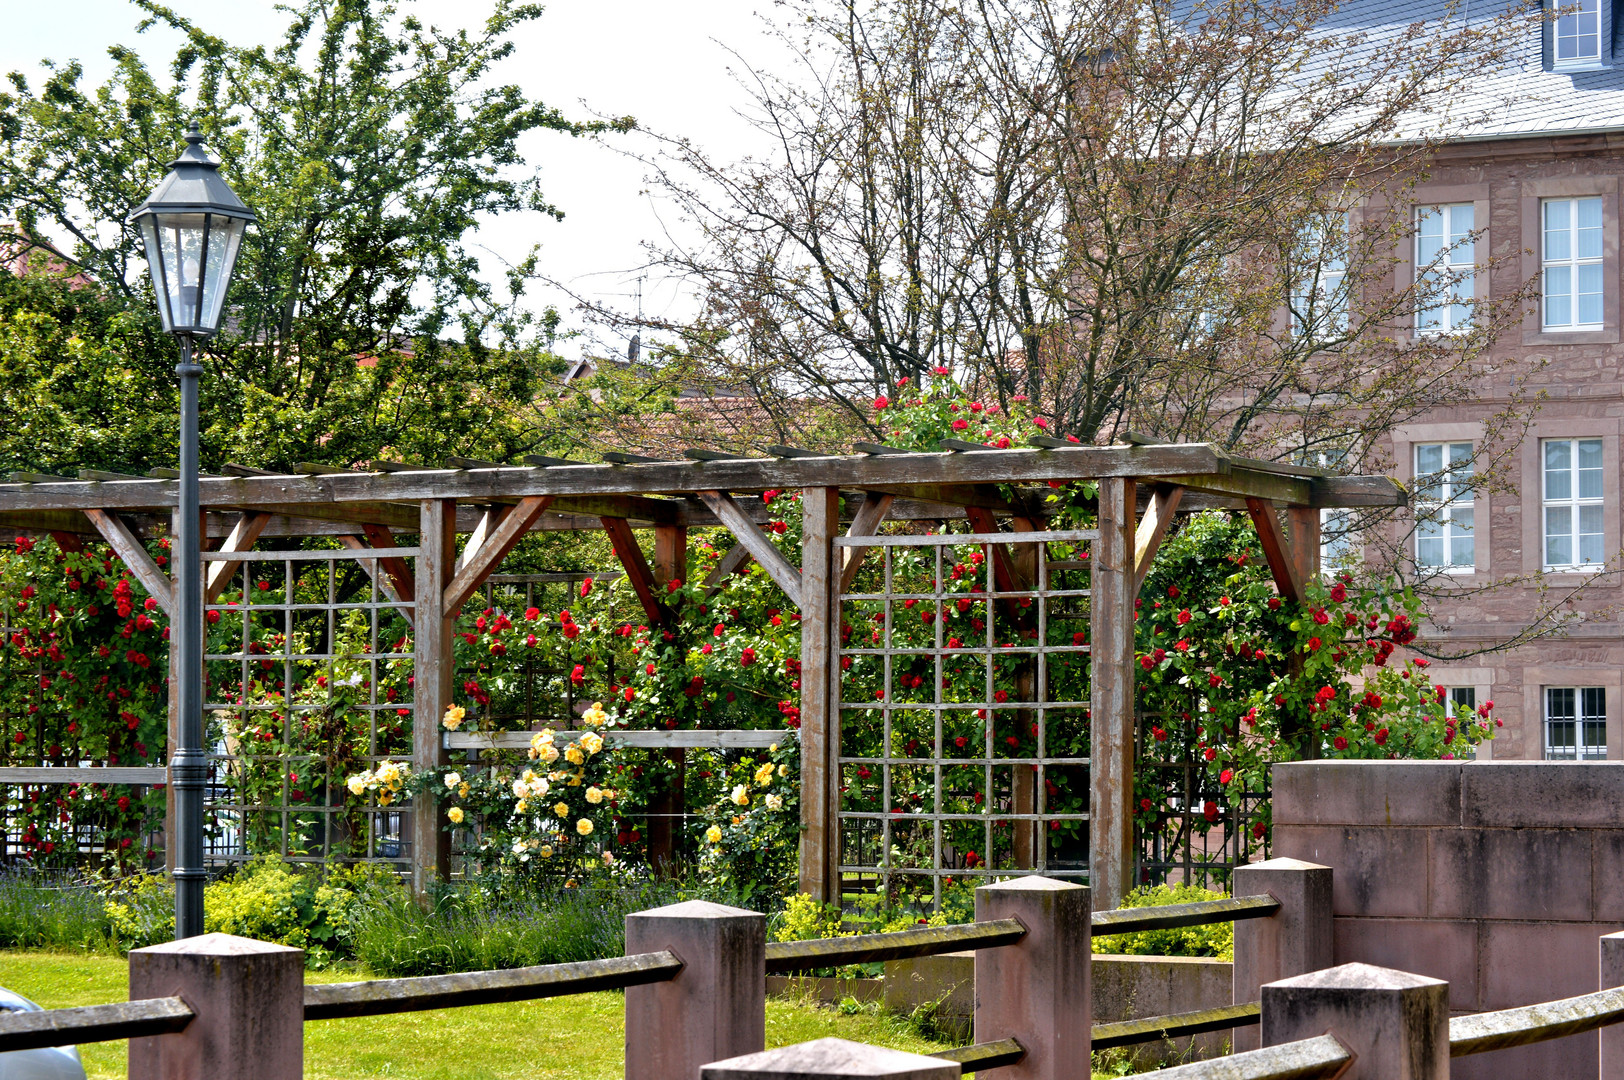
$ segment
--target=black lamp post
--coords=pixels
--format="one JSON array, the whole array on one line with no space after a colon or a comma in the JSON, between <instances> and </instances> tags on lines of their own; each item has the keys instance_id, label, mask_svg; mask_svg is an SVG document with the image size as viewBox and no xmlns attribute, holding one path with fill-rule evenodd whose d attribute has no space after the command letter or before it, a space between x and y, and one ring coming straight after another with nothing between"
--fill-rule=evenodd
<instances>
[{"instance_id":1,"label":"black lamp post","mask_svg":"<svg viewBox=\"0 0 1624 1080\"><path fill-rule=\"evenodd\" d=\"M130 217L140 226L163 327L178 338L182 357L177 369L181 400L179 524L176 539L175 609L171 619L171 647L178 652L178 743L169 761L169 779L175 795L176 938L203 934L205 880L203 826L207 764L203 743L203 616L198 479L199 379L203 370L193 359L194 340L210 338L218 329L240 243L253 214L218 176L218 163L210 159L194 122L185 137L187 146L149 198Z\"/></svg>"}]
</instances>

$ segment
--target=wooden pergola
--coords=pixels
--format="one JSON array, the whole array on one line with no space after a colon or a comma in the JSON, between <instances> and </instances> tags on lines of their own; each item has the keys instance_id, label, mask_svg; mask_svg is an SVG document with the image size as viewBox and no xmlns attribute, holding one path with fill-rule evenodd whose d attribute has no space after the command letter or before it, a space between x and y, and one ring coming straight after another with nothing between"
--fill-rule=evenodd
<instances>
[{"instance_id":1,"label":"wooden pergola","mask_svg":"<svg viewBox=\"0 0 1624 1080\"><path fill-rule=\"evenodd\" d=\"M762 459L690 449L684 460L666 461L613 453L592 464L531 456L520 465L456 458L436 467L381 462L370 472L309 465L287 475L234 466L199 483L207 537L216 553L248 551L260 536L333 536L356 551L385 593L414 607L414 769L447 762L439 721L453 697L453 620L527 531L604 529L651 621L662 619L660 583L685 576L686 531L695 527L726 527L738 541L720 568L727 573L754 557L802 613L801 737L803 741L801 888L824 899L838 899L839 597L864 549L836 546L844 528L853 536L874 535L885 521L966 519L977 533L1038 529L1047 482L1097 481L1100 531L1091 557L1091 723L1090 878L1097 906L1113 907L1133 884L1134 598L1175 512L1211 508L1246 509L1256 523L1279 592L1295 600L1318 569L1320 509L1403 505L1404 491L1385 476L1348 476L1236 457L1208 444L1085 446L1047 439L1043 448L996 450L972 444L947 444L941 453L913 453L860 443L855 454L827 456L781 446ZM104 538L166 610L171 606L171 580L148 556L139 537L170 532L178 496L173 472L140 477L85 470L76 478L15 472L0 488L0 529L52 533L70 547L84 534ZM802 565L785 560L760 526L769 516L758 495L769 489L801 491L804 509ZM423 799L415 809L412 877L418 889L446 871L449 852L437 807ZM235 565L217 558L205 564L211 601L230 578ZM415 567L396 555L398 533L418 536ZM636 537L641 529L654 531L652 563ZM171 747L177 724L171 688Z\"/></svg>"}]
</instances>

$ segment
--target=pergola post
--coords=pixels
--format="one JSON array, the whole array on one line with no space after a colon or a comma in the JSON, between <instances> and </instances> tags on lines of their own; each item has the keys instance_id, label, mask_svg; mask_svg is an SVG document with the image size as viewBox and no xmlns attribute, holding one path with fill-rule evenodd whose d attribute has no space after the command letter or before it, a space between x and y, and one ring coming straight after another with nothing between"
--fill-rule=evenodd
<instances>
[{"instance_id":1,"label":"pergola post","mask_svg":"<svg viewBox=\"0 0 1624 1080\"><path fill-rule=\"evenodd\" d=\"M1135 484L1133 479L1103 478L1099 481L1098 539L1092 553L1090 627L1091 654L1090 885L1097 910L1117 908L1132 885L1135 860L1132 808L1135 722L1134 712Z\"/></svg>"},{"instance_id":2,"label":"pergola post","mask_svg":"<svg viewBox=\"0 0 1624 1080\"><path fill-rule=\"evenodd\" d=\"M412 770L418 772L443 765L447 760L440 733L440 721L446 709L453 703L455 614L447 615L441 604L456 571L456 500L425 500L420 505L419 553L416 580L414 649ZM444 829L439 805L428 797L414 799L412 813L411 884L414 895L422 901L433 881L446 879L449 872L449 833Z\"/></svg>"},{"instance_id":3,"label":"pergola post","mask_svg":"<svg viewBox=\"0 0 1624 1080\"><path fill-rule=\"evenodd\" d=\"M669 764L666 789L653 800L647 824L649 861L657 872L673 871L681 839L681 818L685 805L685 774L686 752L683 748L669 748L663 752ZM685 526L655 524L655 577L656 584L666 586L672 582L685 582L687 577L687 530Z\"/></svg>"},{"instance_id":4,"label":"pergola post","mask_svg":"<svg viewBox=\"0 0 1624 1080\"><path fill-rule=\"evenodd\" d=\"M823 902L838 902L840 890L838 812L839 786L839 719L840 671L834 660L840 625L838 590L841 573L834 541L839 529L839 490L832 487L803 488L803 547L801 577L802 648L801 658L802 834L800 855L799 890Z\"/></svg>"}]
</instances>

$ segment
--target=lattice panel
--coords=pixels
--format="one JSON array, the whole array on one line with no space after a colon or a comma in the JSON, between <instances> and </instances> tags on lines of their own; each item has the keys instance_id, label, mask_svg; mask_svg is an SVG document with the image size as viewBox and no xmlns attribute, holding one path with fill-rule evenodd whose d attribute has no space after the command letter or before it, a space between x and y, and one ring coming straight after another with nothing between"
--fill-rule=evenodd
<instances>
[{"instance_id":1,"label":"lattice panel","mask_svg":"<svg viewBox=\"0 0 1624 1080\"><path fill-rule=\"evenodd\" d=\"M869 555L852 591L840 593L840 802L841 870L847 884L940 903L944 879L1028 872L1086 879L1088 859L1089 727L1089 547L1097 531L853 537L838 538L839 549Z\"/></svg>"},{"instance_id":2,"label":"lattice panel","mask_svg":"<svg viewBox=\"0 0 1624 1080\"><path fill-rule=\"evenodd\" d=\"M411 602L398 602L384 592L350 551L299 551L204 554L206 568L226 559L243 562L218 602L207 605L206 713L211 772L207 833L207 860L217 865L271 853L295 861L407 860L410 854L410 813L402 805L380 807L348 795L345 777L388 760L409 762L412 732ZM367 555L415 560L417 548L392 548Z\"/></svg>"}]
</instances>

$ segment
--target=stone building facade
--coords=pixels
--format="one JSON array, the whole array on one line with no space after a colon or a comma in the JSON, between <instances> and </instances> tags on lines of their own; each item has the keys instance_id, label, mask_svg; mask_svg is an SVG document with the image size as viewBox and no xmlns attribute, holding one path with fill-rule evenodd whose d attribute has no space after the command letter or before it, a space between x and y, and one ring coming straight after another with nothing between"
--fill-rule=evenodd
<instances>
[{"instance_id":1,"label":"stone building facade","mask_svg":"<svg viewBox=\"0 0 1624 1080\"><path fill-rule=\"evenodd\" d=\"M1615 53L1611 3L1591 0L1550 21L1507 69L1485 75L1481 92L1496 103L1488 127L1442 148L1414 198L1418 222L1428 213L1433 233L1476 236L1467 262L1484 267L1468 285L1477 297L1531 293L1521 325L1501 336L1493 351L1500 373L1484 379L1468 404L1427 415L1394 431L1391 448L1396 473L1408 482L1425 473L1415 492L1422 503L1450 503L1439 519L1406 541L1408 557L1432 568L1444 589L1424 636L1442 653L1459 656L1521 639L1543 609L1563 613L1560 632L1527 643L1434 665L1434 675L1459 701L1490 702L1504 726L1479 755L1499 759L1624 758L1624 472L1624 348L1621 344L1621 177L1624 173L1624 32ZM1474 489L1463 464L1470 459L1498 458L1492 481ZM1400 260L1398 274L1411 274L1428 240L1418 227L1415 251ZM1509 411L1512 425L1493 423Z\"/></svg>"}]
</instances>

